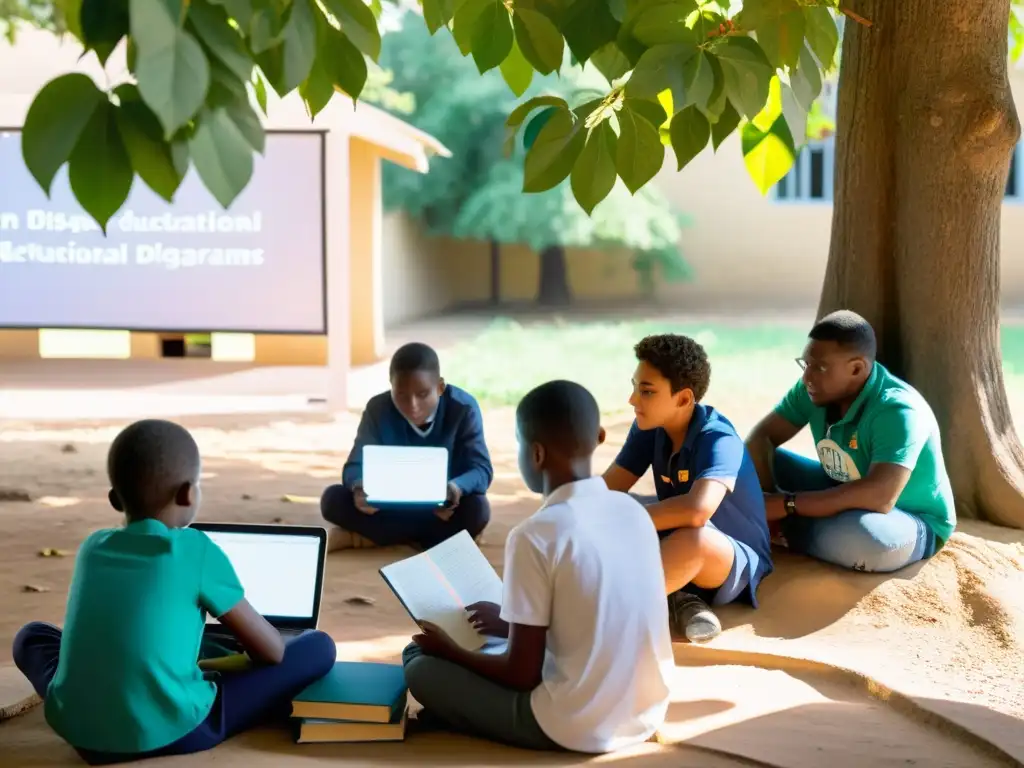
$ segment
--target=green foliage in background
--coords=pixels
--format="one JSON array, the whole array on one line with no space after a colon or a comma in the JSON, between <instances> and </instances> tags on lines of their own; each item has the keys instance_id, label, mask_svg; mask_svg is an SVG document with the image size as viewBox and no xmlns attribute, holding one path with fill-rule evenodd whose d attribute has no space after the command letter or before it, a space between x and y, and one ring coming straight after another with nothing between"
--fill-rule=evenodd
<instances>
[{"instance_id":1,"label":"green foliage in background","mask_svg":"<svg viewBox=\"0 0 1024 768\"><path fill-rule=\"evenodd\" d=\"M409 93L417 106L407 118L413 125L433 135L453 151L453 157L434 164L427 175L415 174L396 167L385 168L385 207L403 210L424 222L431 233L508 244L523 244L538 252L549 246L585 248L623 248L638 256L641 266L660 264L662 276L680 278L688 273L676 247L681 236L680 221L662 195L652 186L633 196L621 185L589 217L573 197L573 188L589 182L580 172L551 189L537 195L523 195L525 150L519 141L510 157L503 149L504 121L516 102L498 70L480 75L471 60L462 57L455 43L444 39L432 39L421 17L409 13L400 30L385 36L380 63L394 74L393 87ZM554 74L539 77L527 88L533 94L558 92L568 99L582 103L600 93L601 77L566 66L560 78Z\"/></svg>"}]
</instances>

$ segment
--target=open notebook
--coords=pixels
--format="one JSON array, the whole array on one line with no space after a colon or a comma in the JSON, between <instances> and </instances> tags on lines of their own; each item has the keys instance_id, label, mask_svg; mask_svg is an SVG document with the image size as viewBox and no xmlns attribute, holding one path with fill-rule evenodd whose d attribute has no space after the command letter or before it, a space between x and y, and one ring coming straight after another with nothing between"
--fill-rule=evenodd
<instances>
[{"instance_id":1,"label":"open notebook","mask_svg":"<svg viewBox=\"0 0 1024 768\"><path fill-rule=\"evenodd\" d=\"M482 600L500 604L502 600L502 581L468 533L462 532L424 552L381 568L381 575L414 620L432 622L447 632L456 643L469 650L503 651L505 641L486 637L477 632L469 621L465 607Z\"/></svg>"}]
</instances>

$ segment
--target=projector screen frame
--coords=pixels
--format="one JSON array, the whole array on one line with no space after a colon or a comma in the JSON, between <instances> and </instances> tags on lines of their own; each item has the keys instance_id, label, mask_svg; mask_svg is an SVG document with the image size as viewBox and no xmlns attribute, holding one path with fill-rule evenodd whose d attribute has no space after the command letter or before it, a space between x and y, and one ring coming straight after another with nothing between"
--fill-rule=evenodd
<instances>
[{"instance_id":1,"label":"projector screen frame","mask_svg":"<svg viewBox=\"0 0 1024 768\"><path fill-rule=\"evenodd\" d=\"M199 328L195 327L182 328L152 327L127 327L120 325L84 324L76 325L65 324L45 325L16 324L0 322L0 330L76 330L121 331L134 333L171 334L199 334L216 333L247 334L269 336L325 336L328 332L328 283L327 279L328 261L327 226L327 130L322 128L300 129L277 129L265 128L265 135L316 135L319 141L320 231L321 240L320 277L321 327L317 330ZM12 133L23 134L24 126L0 126L0 133ZM137 176L133 183L141 183Z\"/></svg>"}]
</instances>

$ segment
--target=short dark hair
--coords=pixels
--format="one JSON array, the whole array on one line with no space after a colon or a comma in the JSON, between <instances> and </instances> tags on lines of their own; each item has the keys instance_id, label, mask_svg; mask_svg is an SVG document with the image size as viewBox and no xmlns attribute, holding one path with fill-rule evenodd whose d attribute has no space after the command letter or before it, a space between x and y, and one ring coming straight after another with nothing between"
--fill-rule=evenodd
<instances>
[{"instance_id":1,"label":"short dark hair","mask_svg":"<svg viewBox=\"0 0 1024 768\"><path fill-rule=\"evenodd\" d=\"M638 361L647 363L668 379L672 392L676 393L684 389L690 389L693 393L695 401L700 402L707 392L710 383L711 365L704 348L692 338L677 334L649 335L636 344L635 353Z\"/></svg>"},{"instance_id":2,"label":"short dark hair","mask_svg":"<svg viewBox=\"0 0 1024 768\"><path fill-rule=\"evenodd\" d=\"M872 326L861 315L849 310L839 310L825 316L814 325L809 334L809 338L818 341L834 342L841 348L856 352L873 362L877 353L876 337Z\"/></svg>"},{"instance_id":3,"label":"short dark hair","mask_svg":"<svg viewBox=\"0 0 1024 768\"><path fill-rule=\"evenodd\" d=\"M525 395L517 407L516 418L522 440L527 443L540 443L573 456L590 453L596 448L600 426L600 411L594 396L580 384L564 380L554 380L538 386Z\"/></svg>"},{"instance_id":4,"label":"short dark hair","mask_svg":"<svg viewBox=\"0 0 1024 768\"><path fill-rule=\"evenodd\" d=\"M110 484L127 513L136 516L146 516L158 513L173 500L174 495L183 483L196 481L201 466L199 450L190 433L182 426L165 420L149 419L135 422L118 434L108 451L107 470Z\"/></svg>"},{"instance_id":5,"label":"short dark hair","mask_svg":"<svg viewBox=\"0 0 1024 768\"><path fill-rule=\"evenodd\" d=\"M411 342L400 347L394 354L390 362L389 377L393 377L397 374L403 374L423 371L433 373L440 376L440 365L438 355L432 347L420 342Z\"/></svg>"}]
</instances>

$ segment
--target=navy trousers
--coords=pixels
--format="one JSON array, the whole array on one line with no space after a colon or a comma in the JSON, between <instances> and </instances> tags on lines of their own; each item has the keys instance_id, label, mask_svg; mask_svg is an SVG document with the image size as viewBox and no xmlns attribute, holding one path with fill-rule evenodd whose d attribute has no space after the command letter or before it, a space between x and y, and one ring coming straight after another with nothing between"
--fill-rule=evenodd
<instances>
[{"instance_id":1,"label":"navy trousers","mask_svg":"<svg viewBox=\"0 0 1024 768\"><path fill-rule=\"evenodd\" d=\"M260 724L277 720L284 722L290 715L292 699L306 687L328 673L335 663L336 649L334 641L323 632L309 631L291 640L286 646L284 658L280 663L222 675L217 681L218 691L215 703L207 718L191 732L168 746L145 753L107 753L75 748L89 765L106 765L162 756L189 754L209 750L229 738ZM56 672L60 655L62 632L58 627L34 621L22 628L15 637L13 649L14 662L31 683L38 694L45 699L50 683Z\"/></svg>"},{"instance_id":2,"label":"navy trousers","mask_svg":"<svg viewBox=\"0 0 1024 768\"><path fill-rule=\"evenodd\" d=\"M475 539L484 529L490 520L490 505L485 495L467 495L462 497L449 520L441 520L431 509L417 508L406 509L398 508L381 509L372 514L365 514L356 508L352 491L342 484L327 487L321 498L321 511L325 520L339 527L368 539L378 546L391 546L409 544L429 549L465 529Z\"/></svg>"}]
</instances>

